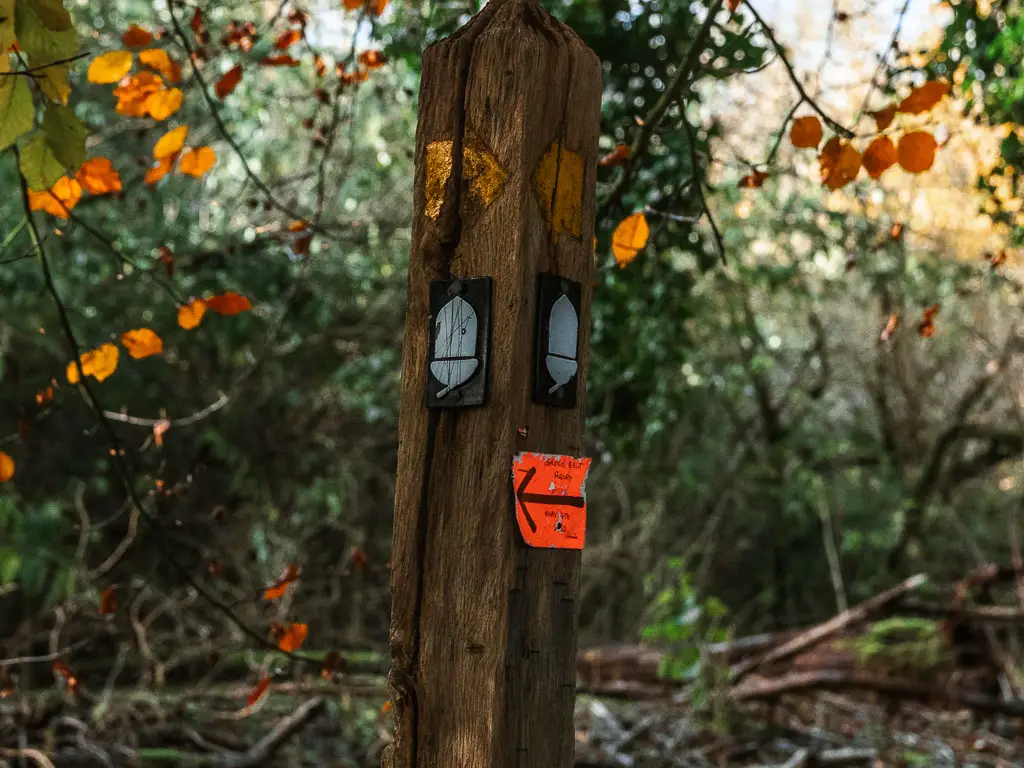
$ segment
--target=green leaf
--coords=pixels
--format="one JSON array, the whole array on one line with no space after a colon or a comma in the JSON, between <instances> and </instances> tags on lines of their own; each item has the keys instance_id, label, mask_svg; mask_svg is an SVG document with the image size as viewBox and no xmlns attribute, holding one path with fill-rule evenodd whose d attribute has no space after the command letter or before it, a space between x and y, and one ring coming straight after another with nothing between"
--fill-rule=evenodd
<instances>
[{"instance_id":1,"label":"green leaf","mask_svg":"<svg viewBox=\"0 0 1024 768\"><path fill-rule=\"evenodd\" d=\"M21 558L17 551L11 548L2 548L0 551L0 585L8 584L14 581L20 569L21 563Z\"/></svg>"},{"instance_id":2,"label":"green leaf","mask_svg":"<svg viewBox=\"0 0 1024 768\"><path fill-rule=\"evenodd\" d=\"M58 105L47 105L43 121L43 131L47 142L51 148L55 157L62 163L67 171L73 175L85 160L85 142L88 134L88 130L71 108Z\"/></svg>"},{"instance_id":3,"label":"green leaf","mask_svg":"<svg viewBox=\"0 0 1024 768\"><path fill-rule=\"evenodd\" d=\"M19 0L16 7L15 22L15 31L19 45L30 57L50 61L72 57L78 51L78 38L69 14L63 7L60 0Z\"/></svg>"},{"instance_id":4,"label":"green leaf","mask_svg":"<svg viewBox=\"0 0 1024 768\"><path fill-rule=\"evenodd\" d=\"M50 189L64 174L65 170L63 165L53 152L42 132L36 132L21 151L20 171L33 191L44 191Z\"/></svg>"},{"instance_id":5,"label":"green leaf","mask_svg":"<svg viewBox=\"0 0 1024 768\"><path fill-rule=\"evenodd\" d=\"M68 79L70 69L68 65L62 64L41 69L37 69L35 80L41 91L51 102L67 105L71 89ZM48 62L37 64L33 59L31 63L34 69L44 65Z\"/></svg>"},{"instance_id":6,"label":"green leaf","mask_svg":"<svg viewBox=\"0 0 1024 768\"><path fill-rule=\"evenodd\" d=\"M32 129L34 122L34 107L30 89L25 76L9 76L0 76L0 150L5 149L16 141L18 137Z\"/></svg>"},{"instance_id":7,"label":"green leaf","mask_svg":"<svg viewBox=\"0 0 1024 768\"><path fill-rule=\"evenodd\" d=\"M0 52L6 52L16 39L15 30L15 17L14 0L0 0Z\"/></svg>"}]
</instances>

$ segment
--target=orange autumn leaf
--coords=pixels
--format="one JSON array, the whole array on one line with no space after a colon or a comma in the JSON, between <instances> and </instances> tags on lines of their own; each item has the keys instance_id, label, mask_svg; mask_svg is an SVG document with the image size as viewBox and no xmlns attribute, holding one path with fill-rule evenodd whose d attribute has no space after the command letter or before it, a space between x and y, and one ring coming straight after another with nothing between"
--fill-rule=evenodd
<instances>
[{"instance_id":1,"label":"orange autumn leaf","mask_svg":"<svg viewBox=\"0 0 1024 768\"><path fill-rule=\"evenodd\" d=\"M180 89L174 89L157 91L146 98L145 103L145 112L158 121L164 120L174 114L180 109L184 95Z\"/></svg>"},{"instance_id":2,"label":"orange autumn leaf","mask_svg":"<svg viewBox=\"0 0 1024 768\"><path fill-rule=\"evenodd\" d=\"M205 299L206 306L211 310L221 315L228 316L235 315L253 308L249 299L235 292L225 292L225 293Z\"/></svg>"},{"instance_id":3,"label":"orange autumn leaf","mask_svg":"<svg viewBox=\"0 0 1024 768\"><path fill-rule=\"evenodd\" d=\"M82 188L77 179L64 176L59 179L50 190L39 192L29 191L29 197L30 209L34 211L43 211L62 219L67 219L71 210L76 206L82 195Z\"/></svg>"},{"instance_id":4,"label":"orange autumn leaf","mask_svg":"<svg viewBox=\"0 0 1024 768\"><path fill-rule=\"evenodd\" d=\"M246 703L247 707L252 707L261 699L266 695L269 690L271 679L269 676L264 676L253 690L247 695Z\"/></svg>"},{"instance_id":5,"label":"orange autumn leaf","mask_svg":"<svg viewBox=\"0 0 1024 768\"><path fill-rule=\"evenodd\" d=\"M314 61L314 69L317 76L321 78L325 76L327 70L327 66L323 58L320 54L316 54Z\"/></svg>"},{"instance_id":6,"label":"orange autumn leaf","mask_svg":"<svg viewBox=\"0 0 1024 768\"><path fill-rule=\"evenodd\" d=\"M289 223L288 227L288 231L294 233L301 232L306 230L308 225L305 221L300 220L296 220Z\"/></svg>"},{"instance_id":7,"label":"orange autumn leaf","mask_svg":"<svg viewBox=\"0 0 1024 768\"><path fill-rule=\"evenodd\" d=\"M391 700L389 699L384 702L379 711L379 715L385 715L392 711L393 706Z\"/></svg>"},{"instance_id":8,"label":"orange autumn leaf","mask_svg":"<svg viewBox=\"0 0 1024 768\"><path fill-rule=\"evenodd\" d=\"M100 598L99 611L100 615L109 615L115 613L118 607L118 602L115 586L110 586L103 591Z\"/></svg>"},{"instance_id":9,"label":"orange autumn leaf","mask_svg":"<svg viewBox=\"0 0 1024 768\"><path fill-rule=\"evenodd\" d=\"M307 624L301 623L293 623L285 626L275 622L271 626L272 632L279 649L286 653L293 653L300 649L308 633L308 628Z\"/></svg>"},{"instance_id":10,"label":"orange autumn leaf","mask_svg":"<svg viewBox=\"0 0 1024 768\"><path fill-rule=\"evenodd\" d=\"M826 169L826 163L822 160L823 183L831 190L836 190L853 181L856 177L861 167L862 161L861 154L850 143L840 144L838 154L829 154L828 158L829 166L827 175L825 175Z\"/></svg>"},{"instance_id":11,"label":"orange autumn leaf","mask_svg":"<svg viewBox=\"0 0 1024 768\"><path fill-rule=\"evenodd\" d=\"M175 83L180 81L181 73L180 66L172 60L166 51L162 49L148 49L139 53L139 59L141 64L161 74L168 82Z\"/></svg>"},{"instance_id":12,"label":"orange autumn leaf","mask_svg":"<svg viewBox=\"0 0 1024 768\"><path fill-rule=\"evenodd\" d=\"M139 25L133 24L129 28L122 36L122 42L125 46L132 47L143 47L149 45L153 40L153 35L147 30Z\"/></svg>"},{"instance_id":13,"label":"orange autumn leaf","mask_svg":"<svg viewBox=\"0 0 1024 768\"><path fill-rule=\"evenodd\" d=\"M141 359L163 353L163 341L152 329L141 328L128 331L122 334L121 341L133 359Z\"/></svg>"},{"instance_id":14,"label":"orange autumn leaf","mask_svg":"<svg viewBox=\"0 0 1024 768\"><path fill-rule=\"evenodd\" d=\"M102 157L97 157L84 162L75 177L81 187L93 195L101 195L122 192L122 184L119 174L109 159Z\"/></svg>"},{"instance_id":15,"label":"orange autumn leaf","mask_svg":"<svg viewBox=\"0 0 1024 768\"><path fill-rule=\"evenodd\" d=\"M897 148L888 136L881 136L872 141L866 149L863 155L863 166L871 178L877 179L889 168L897 162Z\"/></svg>"},{"instance_id":16,"label":"orange autumn leaf","mask_svg":"<svg viewBox=\"0 0 1024 768\"><path fill-rule=\"evenodd\" d=\"M910 94L898 105L897 110L902 113L913 114L918 114L929 110L941 101L950 91L950 85L944 81L930 81L912 90Z\"/></svg>"},{"instance_id":17,"label":"orange autumn leaf","mask_svg":"<svg viewBox=\"0 0 1024 768\"><path fill-rule=\"evenodd\" d=\"M358 62L369 69L374 69L382 67L386 62L386 58L383 53L377 50L369 50L361 53L358 58Z\"/></svg>"},{"instance_id":18,"label":"orange autumn leaf","mask_svg":"<svg viewBox=\"0 0 1024 768\"><path fill-rule=\"evenodd\" d=\"M177 152L166 157L159 159L155 165L147 169L144 178L146 184L151 186L163 179L172 168L178 157Z\"/></svg>"},{"instance_id":19,"label":"orange autumn leaf","mask_svg":"<svg viewBox=\"0 0 1024 768\"><path fill-rule=\"evenodd\" d=\"M875 121L878 130L883 131L890 125L897 111L897 105L889 105L881 110L869 112Z\"/></svg>"},{"instance_id":20,"label":"orange autumn leaf","mask_svg":"<svg viewBox=\"0 0 1024 768\"><path fill-rule=\"evenodd\" d=\"M301 39L302 33L296 29L292 29L283 33L275 40L275 47L279 50L285 50Z\"/></svg>"},{"instance_id":21,"label":"orange autumn leaf","mask_svg":"<svg viewBox=\"0 0 1024 768\"><path fill-rule=\"evenodd\" d=\"M54 386L52 385L37 393L35 397L37 405L43 406L52 401L54 396Z\"/></svg>"},{"instance_id":22,"label":"orange autumn leaf","mask_svg":"<svg viewBox=\"0 0 1024 768\"><path fill-rule=\"evenodd\" d=\"M743 177L739 181L737 185L740 188L760 188L767 179L769 175L767 172L759 171L754 171L754 172Z\"/></svg>"},{"instance_id":23,"label":"orange autumn leaf","mask_svg":"<svg viewBox=\"0 0 1024 768\"><path fill-rule=\"evenodd\" d=\"M381 15L388 4L390 0L344 0L344 7L348 10L355 10L365 6L371 15Z\"/></svg>"},{"instance_id":24,"label":"orange autumn leaf","mask_svg":"<svg viewBox=\"0 0 1024 768\"><path fill-rule=\"evenodd\" d=\"M618 166L624 164L630 158L630 147L625 144L621 143L616 145L615 149L601 158L598 165L607 166Z\"/></svg>"},{"instance_id":25,"label":"orange autumn leaf","mask_svg":"<svg viewBox=\"0 0 1024 768\"><path fill-rule=\"evenodd\" d=\"M0 451L0 484L5 483L11 480L15 473L15 464L12 458L6 452Z\"/></svg>"},{"instance_id":26,"label":"orange autumn leaf","mask_svg":"<svg viewBox=\"0 0 1024 768\"><path fill-rule=\"evenodd\" d=\"M799 148L810 148L817 149L823 137L823 130L820 120L815 116L809 115L796 118L791 125L790 139L793 146Z\"/></svg>"},{"instance_id":27,"label":"orange autumn leaf","mask_svg":"<svg viewBox=\"0 0 1024 768\"><path fill-rule=\"evenodd\" d=\"M193 329L199 325L206 310L206 303L201 299L193 299L186 305L178 308L177 322L182 329L189 330Z\"/></svg>"},{"instance_id":28,"label":"orange autumn leaf","mask_svg":"<svg viewBox=\"0 0 1024 768\"><path fill-rule=\"evenodd\" d=\"M933 165L938 144L932 135L923 131L917 131L906 134L900 139L898 147L898 160L901 167L911 173L922 173L930 169Z\"/></svg>"},{"instance_id":29,"label":"orange autumn leaf","mask_svg":"<svg viewBox=\"0 0 1024 768\"><path fill-rule=\"evenodd\" d=\"M889 340L897 329L900 322L900 316L895 313L890 313L887 323L885 327L880 334L879 339L881 342L885 342Z\"/></svg>"},{"instance_id":30,"label":"orange autumn leaf","mask_svg":"<svg viewBox=\"0 0 1024 768\"><path fill-rule=\"evenodd\" d=\"M119 114L134 117L143 117L146 113L146 104L149 97L165 87L163 79L153 72L144 71L130 77L127 81L119 85L113 92L118 101L115 110Z\"/></svg>"},{"instance_id":31,"label":"orange autumn leaf","mask_svg":"<svg viewBox=\"0 0 1024 768\"><path fill-rule=\"evenodd\" d=\"M162 447L164 436L171 426L171 422L166 419L162 419L153 424L153 431L154 441L158 447Z\"/></svg>"},{"instance_id":32,"label":"orange autumn leaf","mask_svg":"<svg viewBox=\"0 0 1024 768\"><path fill-rule=\"evenodd\" d=\"M222 100L232 93L240 81L242 76L243 71L241 65L236 65L222 76L217 82L215 86L215 91L218 98Z\"/></svg>"},{"instance_id":33,"label":"orange autumn leaf","mask_svg":"<svg viewBox=\"0 0 1024 768\"><path fill-rule=\"evenodd\" d=\"M54 661L51 665L51 670L58 680L64 684L68 693L74 694L77 688L78 683L77 679L68 665L61 661Z\"/></svg>"},{"instance_id":34,"label":"orange autumn leaf","mask_svg":"<svg viewBox=\"0 0 1024 768\"><path fill-rule=\"evenodd\" d=\"M918 327L918 332L921 337L926 338L934 337L936 331L934 323L934 319L940 310L941 306L937 303L928 307L924 310L922 320Z\"/></svg>"},{"instance_id":35,"label":"orange autumn leaf","mask_svg":"<svg viewBox=\"0 0 1024 768\"><path fill-rule=\"evenodd\" d=\"M261 63L266 66L281 66L296 67L300 65L300 62L289 55L285 54L286 55L267 56L262 59Z\"/></svg>"},{"instance_id":36,"label":"orange autumn leaf","mask_svg":"<svg viewBox=\"0 0 1024 768\"><path fill-rule=\"evenodd\" d=\"M175 154L181 151L190 129L187 125L183 125L169 131L162 136L155 144L152 152L154 159L159 160Z\"/></svg>"},{"instance_id":37,"label":"orange autumn leaf","mask_svg":"<svg viewBox=\"0 0 1024 768\"><path fill-rule=\"evenodd\" d=\"M76 384L80 379L80 375L92 376L101 382L113 374L117 367L119 358L119 350L114 344L106 343L95 349L82 354L80 361L80 367L74 360L68 365L66 374L69 383Z\"/></svg>"},{"instance_id":38,"label":"orange autumn leaf","mask_svg":"<svg viewBox=\"0 0 1024 768\"><path fill-rule=\"evenodd\" d=\"M727 0L727 5L730 11L734 12L738 9L740 4L741 4L742 0Z\"/></svg>"},{"instance_id":39,"label":"orange autumn leaf","mask_svg":"<svg viewBox=\"0 0 1024 768\"><path fill-rule=\"evenodd\" d=\"M624 267L633 261L641 250L645 247L649 236L649 227L645 216L641 211L627 217L618 224L613 234L612 241L612 249L616 260L620 267Z\"/></svg>"},{"instance_id":40,"label":"orange autumn leaf","mask_svg":"<svg viewBox=\"0 0 1024 768\"><path fill-rule=\"evenodd\" d=\"M272 600L280 598L286 593L288 589L299 577L299 570L296 564L292 563L287 565L283 574L276 582L264 591L264 600Z\"/></svg>"},{"instance_id":41,"label":"orange autumn leaf","mask_svg":"<svg viewBox=\"0 0 1024 768\"><path fill-rule=\"evenodd\" d=\"M131 69L133 61L133 54L129 51L110 51L93 59L87 71L87 81L96 84L111 84L119 82Z\"/></svg>"},{"instance_id":42,"label":"orange autumn leaf","mask_svg":"<svg viewBox=\"0 0 1024 768\"><path fill-rule=\"evenodd\" d=\"M216 154L211 147L205 146L194 149L189 149L185 151L180 160L179 168L182 173L198 178L202 177L205 174L213 167L216 161Z\"/></svg>"}]
</instances>

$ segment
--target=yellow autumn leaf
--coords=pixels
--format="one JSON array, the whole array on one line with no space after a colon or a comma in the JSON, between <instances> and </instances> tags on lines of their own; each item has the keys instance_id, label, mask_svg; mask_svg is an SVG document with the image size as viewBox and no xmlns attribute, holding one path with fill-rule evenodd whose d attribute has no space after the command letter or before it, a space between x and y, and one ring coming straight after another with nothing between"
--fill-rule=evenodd
<instances>
[{"instance_id":1,"label":"yellow autumn leaf","mask_svg":"<svg viewBox=\"0 0 1024 768\"><path fill-rule=\"evenodd\" d=\"M173 61L165 50L161 49L149 49L139 52L139 60L142 65L159 73L169 82L174 83L180 81L180 67Z\"/></svg>"},{"instance_id":2,"label":"yellow autumn leaf","mask_svg":"<svg viewBox=\"0 0 1024 768\"><path fill-rule=\"evenodd\" d=\"M0 484L8 482L14 475L15 471L15 464L13 460L6 452L0 451Z\"/></svg>"},{"instance_id":3,"label":"yellow autumn leaf","mask_svg":"<svg viewBox=\"0 0 1024 768\"><path fill-rule=\"evenodd\" d=\"M135 359L141 359L162 353L163 349L162 339L151 329L141 328L125 332L121 338L122 345L126 347L131 357Z\"/></svg>"},{"instance_id":4,"label":"yellow autumn leaf","mask_svg":"<svg viewBox=\"0 0 1024 768\"><path fill-rule=\"evenodd\" d=\"M181 107L183 96L181 89L174 88L167 90L160 90L148 96L145 101L145 111L153 118L158 121L164 120L177 112Z\"/></svg>"},{"instance_id":5,"label":"yellow autumn leaf","mask_svg":"<svg viewBox=\"0 0 1024 768\"><path fill-rule=\"evenodd\" d=\"M172 155L180 151L183 147L189 131L188 126L183 125L164 134L155 144L153 150L153 155L154 159L159 160Z\"/></svg>"},{"instance_id":6,"label":"yellow autumn leaf","mask_svg":"<svg viewBox=\"0 0 1024 768\"><path fill-rule=\"evenodd\" d=\"M619 223L613 234L612 241L612 247L615 258L620 267L624 267L633 261L646 244L649 236L649 227L645 216L641 211L627 217Z\"/></svg>"},{"instance_id":7,"label":"yellow autumn leaf","mask_svg":"<svg viewBox=\"0 0 1024 768\"><path fill-rule=\"evenodd\" d=\"M212 168L216 161L216 155L214 151L211 147L205 146L195 149L190 149L185 152L180 159L179 168L182 173L190 175L197 178L201 177L205 174Z\"/></svg>"},{"instance_id":8,"label":"yellow autumn leaf","mask_svg":"<svg viewBox=\"0 0 1024 768\"><path fill-rule=\"evenodd\" d=\"M195 328L199 325L206 310L206 303L201 299L193 299L186 305L179 308L178 313L178 323L181 328L188 330Z\"/></svg>"},{"instance_id":9,"label":"yellow autumn leaf","mask_svg":"<svg viewBox=\"0 0 1024 768\"><path fill-rule=\"evenodd\" d=\"M87 72L87 78L90 83L99 84L111 84L116 83L126 76L131 69L134 55L129 51L112 51L99 56L92 61Z\"/></svg>"}]
</instances>

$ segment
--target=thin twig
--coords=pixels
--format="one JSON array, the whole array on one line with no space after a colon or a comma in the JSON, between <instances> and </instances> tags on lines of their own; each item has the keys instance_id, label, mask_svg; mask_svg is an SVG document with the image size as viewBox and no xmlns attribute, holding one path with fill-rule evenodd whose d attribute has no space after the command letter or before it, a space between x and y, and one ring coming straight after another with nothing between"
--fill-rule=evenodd
<instances>
[{"instance_id":1,"label":"thin twig","mask_svg":"<svg viewBox=\"0 0 1024 768\"><path fill-rule=\"evenodd\" d=\"M702 209L712 231L713 237L723 265L727 265L726 252L723 237L715 219L709 207L703 189L703 177L698 166L699 159L696 150L695 135L685 113L685 102L682 117L682 124L687 137L692 175L694 180L694 187Z\"/></svg>"}]
</instances>

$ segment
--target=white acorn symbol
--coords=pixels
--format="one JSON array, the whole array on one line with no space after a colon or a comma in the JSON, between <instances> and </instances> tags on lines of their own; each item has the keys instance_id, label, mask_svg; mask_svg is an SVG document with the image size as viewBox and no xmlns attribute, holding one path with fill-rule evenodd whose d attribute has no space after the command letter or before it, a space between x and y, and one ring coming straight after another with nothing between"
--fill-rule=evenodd
<instances>
[{"instance_id":1,"label":"white acorn symbol","mask_svg":"<svg viewBox=\"0 0 1024 768\"><path fill-rule=\"evenodd\" d=\"M475 311L469 303L457 295L439 311L435 327L434 359L430 365L430 369L435 378L445 387L437 393L437 398L442 398L455 388L465 383L477 369L479 362L476 357L477 329L478 318Z\"/></svg>"},{"instance_id":2,"label":"white acorn symbol","mask_svg":"<svg viewBox=\"0 0 1024 768\"><path fill-rule=\"evenodd\" d=\"M546 368L555 384L549 389L549 395L569 382L576 374L578 366L576 358L577 354L578 318L575 308L567 296L563 295L553 305L550 313L549 322L548 354L546 358Z\"/></svg>"}]
</instances>

